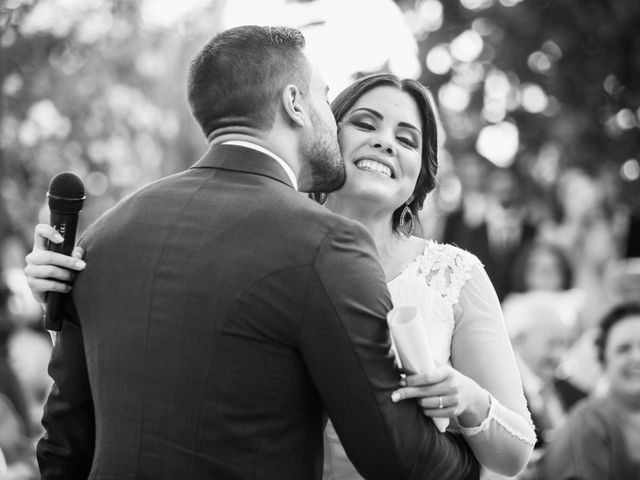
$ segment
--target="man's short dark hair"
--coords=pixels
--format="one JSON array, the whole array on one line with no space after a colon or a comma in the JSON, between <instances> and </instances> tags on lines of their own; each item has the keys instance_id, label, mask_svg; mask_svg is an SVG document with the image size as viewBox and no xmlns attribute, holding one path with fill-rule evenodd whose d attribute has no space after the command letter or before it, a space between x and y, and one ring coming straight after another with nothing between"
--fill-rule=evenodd
<instances>
[{"instance_id":1,"label":"man's short dark hair","mask_svg":"<svg viewBox=\"0 0 640 480\"><path fill-rule=\"evenodd\" d=\"M226 127L244 127L261 130L269 130L274 122L277 105L283 88L288 84L295 84L304 92L308 91L310 78L309 65L302 51L306 40L301 32L293 28L285 27L241 26L218 33L193 59L189 69L188 82L188 100L193 114L206 136L219 129Z\"/></svg>"}]
</instances>

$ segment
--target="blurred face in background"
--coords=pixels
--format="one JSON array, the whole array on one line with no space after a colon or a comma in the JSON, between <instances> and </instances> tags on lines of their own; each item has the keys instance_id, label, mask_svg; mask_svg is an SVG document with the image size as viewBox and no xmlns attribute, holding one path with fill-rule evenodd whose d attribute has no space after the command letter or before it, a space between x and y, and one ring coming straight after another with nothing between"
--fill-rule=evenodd
<instances>
[{"instance_id":1,"label":"blurred face in background","mask_svg":"<svg viewBox=\"0 0 640 480\"><path fill-rule=\"evenodd\" d=\"M487 168L482 159L479 158L473 155L465 155L456 160L456 172L459 178L462 190L466 194L473 192L481 192L484 187Z\"/></svg>"},{"instance_id":2,"label":"blurred face in background","mask_svg":"<svg viewBox=\"0 0 640 480\"><path fill-rule=\"evenodd\" d=\"M564 289L564 277L563 268L560 260L554 252L547 248L539 247L532 250L525 264L524 277L525 288L528 290L548 290L553 291Z\"/></svg>"},{"instance_id":3,"label":"blurred face in background","mask_svg":"<svg viewBox=\"0 0 640 480\"><path fill-rule=\"evenodd\" d=\"M518 206L519 202L519 188L517 180L512 172L505 170L495 170L487 177L487 192L489 195L497 204L506 209Z\"/></svg>"},{"instance_id":4,"label":"blurred face in background","mask_svg":"<svg viewBox=\"0 0 640 480\"><path fill-rule=\"evenodd\" d=\"M336 193L342 197L356 202L373 201L378 205L383 204L387 210L394 210L409 201L416 186L422 160L422 123L417 104L410 95L392 86L379 86L363 94L341 120L338 135L338 139L347 174L347 179L344 188Z\"/></svg>"},{"instance_id":5,"label":"blurred face in background","mask_svg":"<svg viewBox=\"0 0 640 480\"><path fill-rule=\"evenodd\" d=\"M596 213L600 205L602 199L600 190L596 181L585 173L576 169L572 169L565 172L559 181L557 186L558 192L558 198L565 216L567 220L582 220Z\"/></svg>"},{"instance_id":6,"label":"blurred face in background","mask_svg":"<svg viewBox=\"0 0 640 480\"><path fill-rule=\"evenodd\" d=\"M568 345L568 331L565 325L555 315L552 317L546 317L541 316L524 331L520 333L514 341L514 347L520 357L536 375L546 382L552 381Z\"/></svg>"},{"instance_id":7,"label":"blurred face in background","mask_svg":"<svg viewBox=\"0 0 640 480\"><path fill-rule=\"evenodd\" d=\"M604 359L605 373L609 383L612 394L629 404L635 405L636 408L640 408L640 315L633 315L622 320L611 327L604 350Z\"/></svg>"}]
</instances>

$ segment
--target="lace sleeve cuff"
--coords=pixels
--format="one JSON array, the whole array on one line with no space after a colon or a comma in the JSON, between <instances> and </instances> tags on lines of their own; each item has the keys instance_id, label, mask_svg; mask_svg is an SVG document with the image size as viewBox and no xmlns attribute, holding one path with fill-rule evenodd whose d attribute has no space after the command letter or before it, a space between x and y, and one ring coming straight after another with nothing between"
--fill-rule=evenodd
<instances>
[{"instance_id":1,"label":"lace sleeve cuff","mask_svg":"<svg viewBox=\"0 0 640 480\"><path fill-rule=\"evenodd\" d=\"M487 416L478 426L472 427L466 427L460 426L461 432L466 436L472 436L476 435L481 432L486 430L489 428L489 424L491 420L496 418L495 411L495 407L496 401L494 397L489 392L490 404L489 410Z\"/></svg>"},{"instance_id":2,"label":"lace sleeve cuff","mask_svg":"<svg viewBox=\"0 0 640 480\"><path fill-rule=\"evenodd\" d=\"M461 431L465 437L472 437L491 428L501 428L512 436L525 443L532 446L536 444L536 438L533 425L530 420L527 420L503 406L493 395L489 394L490 398L490 408L487 416L478 426L472 427L464 427L460 426ZM515 416L513 423L518 423L521 428L516 428L504 418Z\"/></svg>"}]
</instances>

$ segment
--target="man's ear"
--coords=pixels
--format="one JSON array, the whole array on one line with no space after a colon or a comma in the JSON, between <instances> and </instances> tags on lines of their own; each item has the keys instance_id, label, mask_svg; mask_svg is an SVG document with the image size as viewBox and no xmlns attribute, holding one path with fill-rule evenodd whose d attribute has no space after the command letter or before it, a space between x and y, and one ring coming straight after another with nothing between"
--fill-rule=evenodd
<instances>
[{"instance_id":1,"label":"man's ear","mask_svg":"<svg viewBox=\"0 0 640 480\"><path fill-rule=\"evenodd\" d=\"M299 88L295 85L289 84L283 89L282 96L282 103L286 118L295 124L301 127L306 124L306 110L302 100L302 94Z\"/></svg>"}]
</instances>

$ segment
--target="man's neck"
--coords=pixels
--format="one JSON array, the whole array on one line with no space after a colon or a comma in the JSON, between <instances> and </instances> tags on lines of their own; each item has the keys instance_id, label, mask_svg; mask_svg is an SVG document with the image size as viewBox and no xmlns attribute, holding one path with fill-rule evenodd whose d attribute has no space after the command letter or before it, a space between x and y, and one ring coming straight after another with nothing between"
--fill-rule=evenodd
<instances>
[{"instance_id":1,"label":"man's neck","mask_svg":"<svg viewBox=\"0 0 640 480\"><path fill-rule=\"evenodd\" d=\"M622 394L613 390L609 390L609 396L619 409L625 412L625 414L640 424L640 401L634 396Z\"/></svg>"},{"instance_id":2,"label":"man's neck","mask_svg":"<svg viewBox=\"0 0 640 480\"><path fill-rule=\"evenodd\" d=\"M234 145L241 146L259 151L273 158L282 167L289 178L291 184L295 190L299 190L298 179L298 173L294 170L293 165L297 166L297 163L292 164L284 159L273 147L274 145L270 142L265 140L258 136L233 133L234 134L216 135L215 137L209 136L210 146L223 145Z\"/></svg>"},{"instance_id":3,"label":"man's neck","mask_svg":"<svg viewBox=\"0 0 640 480\"><path fill-rule=\"evenodd\" d=\"M283 138L273 132L263 132L248 128L246 129L235 129L232 131L223 131L226 129L220 129L206 139L210 145L219 145L228 142L247 142L258 146L264 148L284 161L292 170L298 179L300 172L299 158L293 154L293 150L286 145L286 137L282 136Z\"/></svg>"}]
</instances>

